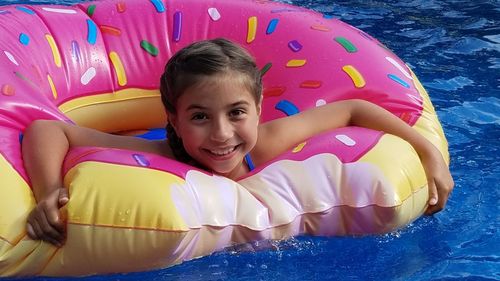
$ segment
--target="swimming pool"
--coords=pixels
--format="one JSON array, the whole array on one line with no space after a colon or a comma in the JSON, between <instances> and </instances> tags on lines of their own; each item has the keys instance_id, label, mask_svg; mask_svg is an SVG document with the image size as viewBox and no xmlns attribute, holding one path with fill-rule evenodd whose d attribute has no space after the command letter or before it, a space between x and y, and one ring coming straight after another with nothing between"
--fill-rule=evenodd
<instances>
[{"instance_id":1,"label":"swimming pool","mask_svg":"<svg viewBox=\"0 0 500 281\"><path fill-rule=\"evenodd\" d=\"M311 8L320 12L338 17L376 37L391 49L412 67L429 92L448 138L456 187L446 210L432 217L424 217L404 229L383 236L322 238L314 237L301 237L279 242L258 243L238 250L218 253L164 270L140 273L82 278L86 280L269 280L453 280L500 280L500 236L498 232L500 224L499 210L500 194L498 180L500 176L499 160L500 118L500 3L496 1L413 1L334 1L293 1L285 2ZM32 280L62 280L54 278L36 278ZM3 4L20 3L3 0ZM36 1L43 4L49 1Z\"/></svg>"}]
</instances>

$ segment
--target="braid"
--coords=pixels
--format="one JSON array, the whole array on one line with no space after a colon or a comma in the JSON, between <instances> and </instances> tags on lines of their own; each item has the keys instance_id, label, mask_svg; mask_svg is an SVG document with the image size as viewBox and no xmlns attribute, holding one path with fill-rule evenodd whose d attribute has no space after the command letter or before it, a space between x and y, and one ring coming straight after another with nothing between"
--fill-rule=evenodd
<instances>
[{"instance_id":1,"label":"braid","mask_svg":"<svg viewBox=\"0 0 500 281\"><path fill-rule=\"evenodd\" d=\"M194 161L191 156L187 153L183 145L182 140L183 139L179 138L170 122L167 122L166 129L168 142L173 154L176 159L177 160L186 163L190 163Z\"/></svg>"}]
</instances>

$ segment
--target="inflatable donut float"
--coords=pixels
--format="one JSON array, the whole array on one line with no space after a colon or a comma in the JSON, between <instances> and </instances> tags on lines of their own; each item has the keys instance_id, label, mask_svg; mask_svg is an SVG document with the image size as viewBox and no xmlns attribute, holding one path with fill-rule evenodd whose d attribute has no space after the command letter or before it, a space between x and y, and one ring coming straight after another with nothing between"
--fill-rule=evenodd
<instances>
[{"instance_id":1,"label":"inflatable donut float","mask_svg":"<svg viewBox=\"0 0 500 281\"><path fill-rule=\"evenodd\" d=\"M64 182L70 192L70 201L62 210L67 218L67 241L62 248L29 239L25 231L26 217L35 204L21 156L22 131L35 119L57 119L109 132L133 131L164 127L166 118L159 96L159 78L169 57L190 42L210 38L225 37L242 45L254 55L263 75L264 91L262 122L296 113L305 109L344 99L364 99L384 107L412 126L439 148L444 158L448 159L447 142L428 96L415 76L403 62L378 41L361 31L338 20L302 8L265 1L226 1L168 0L134 1L113 0L70 6L46 6L14 5L0 7L0 276L71 276L149 270L166 267L214 252L235 244L266 239L280 239L303 234L330 236L385 233L406 225L420 216L426 207L428 193L425 173L417 155L409 144L398 137L358 127L341 128L305 141L279 157L257 168L237 182L160 156L131 151L93 147L72 148L63 166Z\"/></svg>"}]
</instances>

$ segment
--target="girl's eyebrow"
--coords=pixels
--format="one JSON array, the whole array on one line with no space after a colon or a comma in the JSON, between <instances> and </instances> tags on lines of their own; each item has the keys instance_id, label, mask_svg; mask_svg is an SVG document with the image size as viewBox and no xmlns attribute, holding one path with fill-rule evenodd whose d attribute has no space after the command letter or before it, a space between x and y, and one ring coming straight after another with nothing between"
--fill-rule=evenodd
<instances>
[{"instance_id":1,"label":"girl's eyebrow","mask_svg":"<svg viewBox=\"0 0 500 281\"><path fill-rule=\"evenodd\" d=\"M227 106L227 108L233 108L239 106L245 106L249 105L249 102L245 100L239 100L241 101L234 102ZM196 104L192 104L188 106L186 110L188 111L191 110L207 110L208 108L202 105Z\"/></svg>"}]
</instances>

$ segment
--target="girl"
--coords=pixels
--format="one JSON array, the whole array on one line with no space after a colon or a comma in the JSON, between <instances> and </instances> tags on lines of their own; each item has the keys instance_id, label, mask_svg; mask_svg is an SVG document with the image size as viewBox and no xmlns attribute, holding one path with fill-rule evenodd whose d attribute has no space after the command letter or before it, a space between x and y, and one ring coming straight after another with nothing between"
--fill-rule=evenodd
<instances>
[{"instance_id":1,"label":"girl","mask_svg":"<svg viewBox=\"0 0 500 281\"><path fill-rule=\"evenodd\" d=\"M408 141L418 153L425 168L430 190L429 206L426 213L432 214L443 209L453 186L453 181L440 153L431 143L398 118L376 105L360 100L348 100L336 102L302 112L292 116L259 124L262 99L262 83L260 73L252 57L242 48L224 39L214 39L195 43L181 50L170 59L161 78L161 97L169 118L167 128L168 140L150 141L134 137L113 135L57 121L36 120L26 129L22 146L25 166L32 183L37 205L27 218L27 234L34 239L42 239L60 247L64 240L64 225L59 215L59 208L68 202L68 194L62 183L61 166L68 149L75 146L96 146L135 150L157 154L202 167L215 173L233 179L238 179L250 171L252 163L258 165L265 163L301 142L317 134L340 127L352 125L365 127L396 135Z\"/></svg>"}]
</instances>

